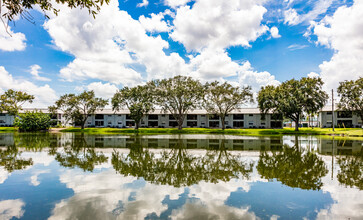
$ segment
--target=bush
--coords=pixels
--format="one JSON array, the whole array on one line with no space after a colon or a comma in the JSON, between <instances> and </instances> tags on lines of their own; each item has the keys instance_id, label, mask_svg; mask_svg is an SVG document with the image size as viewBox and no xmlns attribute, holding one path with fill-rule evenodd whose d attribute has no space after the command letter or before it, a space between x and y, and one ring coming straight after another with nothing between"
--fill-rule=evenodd
<instances>
[{"instance_id":1,"label":"bush","mask_svg":"<svg viewBox=\"0 0 363 220\"><path fill-rule=\"evenodd\" d=\"M27 112L22 114L19 114L19 117L15 118L15 120L14 125L18 127L19 127L19 131L29 132L32 131L48 130L50 127L51 123L51 119L49 115L41 112L35 111L31 112Z\"/></svg>"}]
</instances>

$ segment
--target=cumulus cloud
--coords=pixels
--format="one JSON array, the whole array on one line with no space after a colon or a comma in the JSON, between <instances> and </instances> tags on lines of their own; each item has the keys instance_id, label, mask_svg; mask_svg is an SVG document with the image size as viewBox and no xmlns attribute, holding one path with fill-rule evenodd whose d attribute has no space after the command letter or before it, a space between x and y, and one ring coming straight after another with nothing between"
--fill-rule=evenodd
<instances>
[{"instance_id":1,"label":"cumulus cloud","mask_svg":"<svg viewBox=\"0 0 363 220\"><path fill-rule=\"evenodd\" d=\"M37 107L46 107L52 104L57 98L57 96L54 90L47 84L46 84L42 86L38 86L31 82L27 80L16 79L9 73L6 70L3 66L0 66L0 93L1 93L9 89L20 90L28 93L35 96L35 98L32 105L36 106Z\"/></svg>"},{"instance_id":2,"label":"cumulus cloud","mask_svg":"<svg viewBox=\"0 0 363 220\"><path fill-rule=\"evenodd\" d=\"M316 78L321 76L317 73L315 72L310 72L307 76L310 78Z\"/></svg>"},{"instance_id":3,"label":"cumulus cloud","mask_svg":"<svg viewBox=\"0 0 363 220\"><path fill-rule=\"evenodd\" d=\"M41 68L39 65L35 64L31 66L30 65L30 69L29 71L32 76L33 74L33 78L36 80L43 81L51 81L50 79L45 77L39 76L39 71Z\"/></svg>"},{"instance_id":4,"label":"cumulus cloud","mask_svg":"<svg viewBox=\"0 0 363 220\"><path fill-rule=\"evenodd\" d=\"M246 47L250 46L249 42L256 40L261 35L268 31L268 27L261 24L264 14L267 10L258 1L248 0L247 1L237 0L226 1L220 0L200 0L195 2L193 6L182 6L177 9L175 18L173 22L174 26L174 30L170 35L172 39L181 43L185 46L188 51L200 51L206 47L218 49L222 49L226 47L240 45Z\"/></svg>"},{"instance_id":5,"label":"cumulus cloud","mask_svg":"<svg viewBox=\"0 0 363 220\"><path fill-rule=\"evenodd\" d=\"M275 85L275 86L280 84L281 83L274 78L276 77L272 75L268 72L267 71L259 72L253 69L250 63L251 62L245 61L247 62L244 62L240 69L238 73L238 77L240 85L242 85L246 86L250 85L255 92L259 91L261 87L262 86L271 85Z\"/></svg>"},{"instance_id":6,"label":"cumulus cloud","mask_svg":"<svg viewBox=\"0 0 363 220\"><path fill-rule=\"evenodd\" d=\"M162 13L157 14L151 13L151 17L146 17L143 15L142 14L139 18L139 21L146 31L151 32L168 32L170 28L169 27L167 23L163 20L164 18L164 14Z\"/></svg>"},{"instance_id":7,"label":"cumulus cloud","mask_svg":"<svg viewBox=\"0 0 363 220\"><path fill-rule=\"evenodd\" d=\"M274 26L275 27L270 28L271 37L274 38L280 38L281 36L279 33L279 32L278 28Z\"/></svg>"},{"instance_id":8,"label":"cumulus cloud","mask_svg":"<svg viewBox=\"0 0 363 220\"><path fill-rule=\"evenodd\" d=\"M92 90L94 91L96 96L108 99L111 99L118 89L118 88L116 85L108 83L97 82L93 82L86 86L87 88L87 90Z\"/></svg>"},{"instance_id":9,"label":"cumulus cloud","mask_svg":"<svg viewBox=\"0 0 363 220\"><path fill-rule=\"evenodd\" d=\"M16 200L6 200L0 201L0 219L7 219L20 218L23 216L24 212L23 208L25 205L25 204L22 200L18 199L14 199Z\"/></svg>"},{"instance_id":10,"label":"cumulus cloud","mask_svg":"<svg viewBox=\"0 0 363 220\"><path fill-rule=\"evenodd\" d=\"M148 0L142 0L142 2L137 4L137 7L144 7L148 6L149 3Z\"/></svg>"},{"instance_id":11,"label":"cumulus cloud","mask_svg":"<svg viewBox=\"0 0 363 220\"><path fill-rule=\"evenodd\" d=\"M319 67L321 71L320 75L326 84L326 89L336 89L339 82L348 79L356 79L363 76L362 70L363 68L363 20L361 19L363 15L363 1L355 1L351 7L342 6L336 10L336 12L331 16L327 16L321 21L317 23L312 23L311 34L317 35L317 44L323 45L334 50L335 52L332 58L328 61L324 61Z\"/></svg>"},{"instance_id":12,"label":"cumulus cloud","mask_svg":"<svg viewBox=\"0 0 363 220\"><path fill-rule=\"evenodd\" d=\"M0 167L0 184L4 183L11 174L11 173L8 172L4 167Z\"/></svg>"},{"instance_id":13,"label":"cumulus cloud","mask_svg":"<svg viewBox=\"0 0 363 220\"><path fill-rule=\"evenodd\" d=\"M9 26L8 29L9 34L7 33L5 28L3 24L1 22L0 24L0 50L5 51L20 51L25 50L26 46L26 38L24 34L20 32L14 33Z\"/></svg>"},{"instance_id":14,"label":"cumulus cloud","mask_svg":"<svg viewBox=\"0 0 363 220\"><path fill-rule=\"evenodd\" d=\"M173 8L174 8L185 5L186 4L192 0L164 0L164 4Z\"/></svg>"}]
</instances>

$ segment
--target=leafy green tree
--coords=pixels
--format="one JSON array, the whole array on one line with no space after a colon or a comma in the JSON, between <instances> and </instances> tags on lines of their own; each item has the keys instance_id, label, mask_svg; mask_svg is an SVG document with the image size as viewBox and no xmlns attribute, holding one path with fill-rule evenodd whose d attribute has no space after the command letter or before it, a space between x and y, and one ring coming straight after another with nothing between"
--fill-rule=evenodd
<instances>
[{"instance_id":1,"label":"leafy green tree","mask_svg":"<svg viewBox=\"0 0 363 220\"><path fill-rule=\"evenodd\" d=\"M329 97L327 93L323 91L322 90L323 82L321 78L313 77L314 78L309 77L305 77L300 80L301 83L303 87L301 88L303 93L304 93L304 106L305 110L304 110L309 117L309 121L310 123L310 118L314 115L326 104L327 100Z\"/></svg>"},{"instance_id":2,"label":"leafy green tree","mask_svg":"<svg viewBox=\"0 0 363 220\"><path fill-rule=\"evenodd\" d=\"M41 112L35 111L31 111L33 112L28 112L20 114L19 113L19 118L15 118L14 125L14 126L19 127L19 130L25 132L30 132L35 131L46 130L50 129L51 119L49 115Z\"/></svg>"},{"instance_id":3,"label":"leafy green tree","mask_svg":"<svg viewBox=\"0 0 363 220\"><path fill-rule=\"evenodd\" d=\"M0 112L6 112L9 114L14 116L18 114L21 109L22 111L22 105L26 103L27 102L32 103L34 96L30 95L25 92L12 90L13 89L10 89L0 96Z\"/></svg>"},{"instance_id":4,"label":"leafy green tree","mask_svg":"<svg viewBox=\"0 0 363 220\"><path fill-rule=\"evenodd\" d=\"M342 82L341 81L337 90L339 97L340 95L340 100L338 104L338 108L344 111L351 111L355 114L358 115L363 121L363 77L361 77L355 81L353 80L347 80Z\"/></svg>"},{"instance_id":5,"label":"leafy green tree","mask_svg":"<svg viewBox=\"0 0 363 220\"><path fill-rule=\"evenodd\" d=\"M0 5L8 10L5 14L1 13L1 7L0 10L0 15L2 20L4 18L9 21L13 21L19 14L23 18L28 19L26 20L32 21L32 17L29 12L34 6L38 7L45 12L50 11L57 15L59 10L54 7L52 3L57 3L66 4L68 7L73 8L79 7L82 8L87 8L90 14L94 16L96 15L103 3L109 3L109 0L56 0L55 2L48 0L2 0ZM44 15L49 18L46 14Z\"/></svg>"},{"instance_id":6,"label":"leafy green tree","mask_svg":"<svg viewBox=\"0 0 363 220\"><path fill-rule=\"evenodd\" d=\"M118 111L122 108L126 106L130 112L130 116L135 122L135 129L138 130L140 122L143 116L154 110L153 102L153 98L151 88L151 83L143 86L138 86L130 88L129 87L125 87L119 90L113 97L111 101L113 110Z\"/></svg>"},{"instance_id":7,"label":"leafy green tree","mask_svg":"<svg viewBox=\"0 0 363 220\"><path fill-rule=\"evenodd\" d=\"M295 131L298 131L299 122L301 117L303 117L304 113L313 113L322 108L325 104L328 98L327 93L322 90L323 82L320 78L303 78L300 80L296 80L294 79L283 82L280 86L270 86L262 87L258 94L258 106L264 114L270 111L283 115L283 117L291 119L295 122Z\"/></svg>"},{"instance_id":8,"label":"leafy green tree","mask_svg":"<svg viewBox=\"0 0 363 220\"><path fill-rule=\"evenodd\" d=\"M278 151L268 152L264 151L260 152L259 161L257 166L257 170L261 176L261 177L270 180L275 179L288 186L311 190L320 190L323 185L322 178L329 172L324 162L315 152L300 150L296 141L296 146L293 147L285 146L282 151Z\"/></svg>"},{"instance_id":9,"label":"leafy green tree","mask_svg":"<svg viewBox=\"0 0 363 220\"><path fill-rule=\"evenodd\" d=\"M103 99L95 97L94 91L85 91L78 95L72 94L66 94L60 97L60 99L56 101L54 106L49 107L49 110L54 113L54 111L59 110L63 111L64 117L68 120L73 120L74 122L79 121L83 130L85 125L85 124L89 116L93 115L97 111L101 110L108 104L108 100Z\"/></svg>"},{"instance_id":10,"label":"leafy green tree","mask_svg":"<svg viewBox=\"0 0 363 220\"><path fill-rule=\"evenodd\" d=\"M185 117L188 112L195 109L196 107L201 105L201 101L204 95L204 90L203 86L200 82L189 77L179 75L169 79L157 80L153 82L156 87L154 93L157 104L161 106L164 112L170 112L178 123L178 129L181 131Z\"/></svg>"},{"instance_id":11,"label":"leafy green tree","mask_svg":"<svg viewBox=\"0 0 363 220\"><path fill-rule=\"evenodd\" d=\"M225 128L225 117L232 111L240 107L248 101L253 102L253 95L251 91L251 87L245 87L241 88L237 87L233 87L230 83L225 82L221 84L217 81L215 81L211 83L206 83L205 88L206 86L206 92L204 98L203 105L209 114L214 114L219 116L221 120L223 131Z\"/></svg>"}]
</instances>

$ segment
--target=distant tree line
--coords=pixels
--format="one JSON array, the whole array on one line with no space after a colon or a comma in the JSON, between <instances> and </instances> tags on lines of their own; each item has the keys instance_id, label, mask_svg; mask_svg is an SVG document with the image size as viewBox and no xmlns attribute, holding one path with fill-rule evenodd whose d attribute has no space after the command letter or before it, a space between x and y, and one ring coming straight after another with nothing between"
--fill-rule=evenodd
<instances>
[{"instance_id":1,"label":"distant tree line","mask_svg":"<svg viewBox=\"0 0 363 220\"><path fill-rule=\"evenodd\" d=\"M225 129L225 119L228 114L245 104L253 102L253 94L250 86L242 87L234 86L226 82L222 83L216 81L203 84L193 78L184 76L176 76L172 78L150 81L145 84L132 87L124 87L116 92L111 100L112 110L117 111L124 108L129 109L131 118L135 121L135 129L138 129L143 116L148 114L154 110L157 105L162 111L170 113L176 121L179 129L181 129L187 113L195 109L203 108L211 115L219 115L222 125L222 129ZM271 113L280 115L295 122L295 130L298 130L299 121L306 115L311 115L316 113L327 103L328 95L323 89L323 82L321 78L314 78L304 77L299 80L292 79L284 82L277 86L270 85L261 88L257 95L257 103L262 114ZM80 94L66 94L60 97L49 110L54 113L58 110L62 110L67 120L78 122L84 128L87 118L96 112L102 110L108 104L108 100L96 97L94 91L85 91ZM341 82L337 90L340 97L339 110L350 111L363 118L363 77L355 81L353 80ZM32 102L35 96L19 91L9 90L0 96L0 112L6 112L12 115L17 115L25 102Z\"/></svg>"}]
</instances>

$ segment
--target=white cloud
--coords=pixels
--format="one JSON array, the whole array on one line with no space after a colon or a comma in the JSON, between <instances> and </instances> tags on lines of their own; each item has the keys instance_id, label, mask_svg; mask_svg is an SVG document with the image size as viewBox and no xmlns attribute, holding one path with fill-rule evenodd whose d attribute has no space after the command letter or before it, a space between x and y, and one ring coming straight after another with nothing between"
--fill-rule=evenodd
<instances>
[{"instance_id":1,"label":"white cloud","mask_svg":"<svg viewBox=\"0 0 363 220\"><path fill-rule=\"evenodd\" d=\"M87 90L92 90L94 91L96 96L108 99L112 98L115 93L117 92L118 88L118 87L113 84L107 83L103 84L102 82L93 82L87 86Z\"/></svg>"},{"instance_id":2,"label":"white cloud","mask_svg":"<svg viewBox=\"0 0 363 220\"><path fill-rule=\"evenodd\" d=\"M48 78L39 76L39 71L41 68L39 65L35 64L31 66L30 67L30 74L33 75L34 79L41 81L52 81Z\"/></svg>"},{"instance_id":3,"label":"white cloud","mask_svg":"<svg viewBox=\"0 0 363 220\"><path fill-rule=\"evenodd\" d=\"M23 216L24 212L23 208L25 205L25 204L22 200L18 199L14 199L16 200L6 200L0 201L0 219L4 219L5 220L7 219L20 218Z\"/></svg>"},{"instance_id":4,"label":"white cloud","mask_svg":"<svg viewBox=\"0 0 363 220\"><path fill-rule=\"evenodd\" d=\"M9 74L3 66L0 66L0 93L1 93L9 89L11 89L23 91L35 96L35 98L32 105L33 105L37 107L47 107L52 104L53 104L57 97L54 90L47 84L46 84L42 86L38 86L31 82L26 80L16 79L10 74Z\"/></svg>"},{"instance_id":5,"label":"white cloud","mask_svg":"<svg viewBox=\"0 0 363 220\"><path fill-rule=\"evenodd\" d=\"M34 172L34 174L30 177L30 181L31 185L36 186L38 186L40 184L40 180L39 182L38 177L41 174L48 173L52 172L49 170L42 170Z\"/></svg>"},{"instance_id":6,"label":"white cloud","mask_svg":"<svg viewBox=\"0 0 363 220\"><path fill-rule=\"evenodd\" d=\"M5 28L2 22L0 22L0 50L5 51L20 51L25 50L26 46L26 38L24 34L20 32L15 33L10 29L12 28L8 27L8 32L10 33L7 33Z\"/></svg>"},{"instance_id":7,"label":"white cloud","mask_svg":"<svg viewBox=\"0 0 363 220\"><path fill-rule=\"evenodd\" d=\"M271 27L270 29L271 37L274 38L280 38L281 36L279 33L279 32L278 28L274 26L275 27Z\"/></svg>"},{"instance_id":8,"label":"white cloud","mask_svg":"<svg viewBox=\"0 0 363 220\"><path fill-rule=\"evenodd\" d=\"M98 79L110 82L116 84L121 84L130 86L141 83L144 79L138 71L135 71L131 66L138 64L145 66L148 79L168 77L179 74L186 62L177 54L173 53L166 55L164 49L168 48L169 44L159 36L154 37L147 35L145 29L139 21L133 19L127 12L119 10L118 5L118 1L112 0L108 5L104 5L97 15L95 20L86 10L76 9L71 10L66 8L61 10L58 16L52 18L44 24L57 47L72 54L76 57L74 61L70 63L60 71L61 77L69 81L89 79Z\"/></svg>"},{"instance_id":9,"label":"white cloud","mask_svg":"<svg viewBox=\"0 0 363 220\"><path fill-rule=\"evenodd\" d=\"M311 32L317 36L317 44L323 45L336 51L330 61L324 61L319 67L321 71L320 75L326 84L326 89L336 89L340 81L356 79L363 76L362 70L363 68L363 20L361 19L363 16L363 1L357 1L350 7L342 6L336 10L336 12L331 16L326 16L320 23L312 23Z\"/></svg>"},{"instance_id":10,"label":"white cloud","mask_svg":"<svg viewBox=\"0 0 363 220\"><path fill-rule=\"evenodd\" d=\"M301 14L299 15L296 10L297 9L291 8L289 6L293 5L293 1L288 2L288 7L284 12L284 23L287 24L292 25L296 25L305 22L309 22L313 21L321 15L325 13L326 13L329 8L333 3L333 0L320 0L316 1L311 1L315 4L310 6L308 1L307 5L313 8L305 14Z\"/></svg>"},{"instance_id":11,"label":"white cloud","mask_svg":"<svg viewBox=\"0 0 363 220\"><path fill-rule=\"evenodd\" d=\"M162 13L157 14L151 13L151 17L146 17L143 15L142 14L139 18L139 20L144 29L149 32L168 32L170 28L169 27L167 23L163 20L164 18L164 14Z\"/></svg>"},{"instance_id":12,"label":"white cloud","mask_svg":"<svg viewBox=\"0 0 363 220\"><path fill-rule=\"evenodd\" d=\"M173 8L174 8L185 5L186 4L192 0L164 0L164 4Z\"/></svg>"},{"instance_id":13,"label":"white cloud","mask_svg":"<svg viewBox=\"0 0 363 220\"><path fill-rule=\"evenodd\" d=\"M246 47L250 46L249 42L254 41L261 35L269 30L267 26L261 24L264 14L267 10L257 1L249 0L245 1L239 0L233 0L229 1L217 0L212 1L208 0L200 0L195 2L193 6L185 6L179 7L176 11L176 15L174 21L174 30L170 35L173 40L183 43L188 51L200 51L204 48L222 49L231 46L240 45Z\"/></svg>"},{"instance_id":14,"label":"white cloud","mask_svg":"<svg viewBox=\"0 0 363 220\"><path fill-rule=\"evenodd\" d=\"M137 4L137 7L144 7L148 6L149 3L148 0L142 0L142 2Z\"/></svg>"},{"instance_id":15,"label":"white cloud","mask_svg":"<svg viewBox=\"0 0 363 220\"><path fill-rule=\"evenodd\" d=\"M291 51L303 49L309 46L307 45L293 44L291 46L290 44L287 48Z\"/></svg>"},{"instance_id":16,"label":"white cloud","mask_svg":"<svg viewBox=\"0 0 363 220\"><path fill-rule=\"evenodd\" d=\"M247 62L244 62L238 74L238 77L240 85L244 85L245 86L250 85L252 88L254 92L256 92L260 90L261 86L271 85L275 85L275 86L280 84L281 83L274 78L276 77L270 74L270 73L266 71L260 72L254 70L251 65L250 62L246 61Z\"/></svg>"},{"instance_id":17,"label":"white cloud","mask_svg":"<svg viewBox=\"0 0 363 220\"><path fill-rule=\"evenodd\" d=\"M11 174L11 173L8 172L4 167L0 167L0 184L4 183Z\"/></svg>"},{"instance_id":18,"label":"white cloud","mask_svg":"<svg viewBox=\"0 0 363 220\"><path fill-rule=\"evenodd\" d=\"M310 78L316 78L321 76L317 73L315 72L310 72L307 76Z\"/></svg>"}]
</instances>

